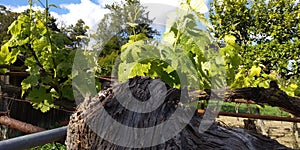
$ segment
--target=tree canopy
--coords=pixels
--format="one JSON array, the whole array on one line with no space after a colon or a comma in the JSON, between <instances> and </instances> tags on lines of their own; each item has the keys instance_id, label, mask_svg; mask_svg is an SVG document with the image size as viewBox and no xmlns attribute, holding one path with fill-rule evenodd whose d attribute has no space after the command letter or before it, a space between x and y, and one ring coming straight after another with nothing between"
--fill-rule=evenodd
<instances>
[{"instance_id":1,"label":"tree canopy","mask_svg":"<svg viewBox=\"0 0 300 150\"><path fill-rule=\"evenodd\" d=\"M68 27L64 28L61 29L63 33L64 33L69 37L72 42L72 45L70 45L74 48L81 48L87 43L83 41L86 40L81 37L84 36L88 36L87 32L89 28L89 27L85 25L85 22L81 19L79 19L75 25L69 25Z\"/></svg>"},{"instance_id":2,"label":"tree canopy","mask_svg":"<svg viewBox=\"0 0 300 150\"><path fill-rule=\"evenodd\" d=\"M139 0L125 0L124 2L118 3L114 3L110 5L106 5L105 8L111 12L104 15L104 17L98 25L97 31L94 35L95 40L97 41L97 45L95 45L95 48L100 48L101 46L105 46L102 53L105 54L109 51L113 50L114 48L119 49L124 44L128 42L130 35L142 33L145 34L146 37L151 38L158 34L158 31L152 28L150 24L154 21L148 17L148 13L143 5L141 5ZM116 46L111 48L112 44Z\"/></svg>"},{"instance_id":3,"label":"tree canopy","mask_svg":"<svg viewBox=\"0 0 300 150\"><path fill-rule=\"evenodd\" d=\"M100 75L104 75L108 76L111 75L114 64L117 57L120 51L121 46L128 42L131 35L142 34L146 37L150 39L159 34L157 30L153 29L151 26L153 20L149 18L148 13L145 7L141 4L139 0L126 0L119 3L114 3L110 5L106 5L105 8L109 10L110 12L104 15L104 17L98 25L96 32L93 36L96 42L92 49L96 50L101 51L99 60L100 68L100 72L99 70Z\"/></svg>"},{"instance_id":4,"label":"tree canopy","mask_svg":"<svg viewBox=\"0 0 300 150\"><path fill-rule=\"evenodd\" d=\"M299 58L300 50L299 52L300 43L299 39L300 35L300 30L299 26L300 22L300 4L293 0L270 0L266 2L265 0L224 0L220 1L216 0L211 4L210 17L214 29L212 31L215 37L221 40L227 35L231 35L235 37L237 44L243 47L239 50L239 53L242 57L242 65L248 68L255 64L263 65L263 70L267 73L273 72L286 79L292 78L299 78L300 69L299 68L300 63ZM291 66L288 68L289 62Z\"/></svg>"},{"instance_id":5,"label":"tree canopy","mask_svg":"<svg viewBox=\"0 0 300 150\"><path fill-rule=\"evenodd\" d=\"M5 6L1 5L0 6L0 45L1 45L7 41L11 36L7 31L8 31L8 27L9 27L11 23L17 19L18 13L14 12L11 11L6 8Z\"/></svg>"}]
</instances>

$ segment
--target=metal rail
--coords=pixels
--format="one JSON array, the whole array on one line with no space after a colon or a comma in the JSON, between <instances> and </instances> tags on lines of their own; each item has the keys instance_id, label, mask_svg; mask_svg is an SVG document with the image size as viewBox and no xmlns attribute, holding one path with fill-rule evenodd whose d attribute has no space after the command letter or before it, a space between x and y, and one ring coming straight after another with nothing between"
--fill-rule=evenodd
<instances>
[{"instance_id":1,"label":"metal rail","mask_svg":"<svg viewBox=\"0 0 300 150\"><path fill-rule=\"evenodd\" d=\"M0 150L14 150L27 149L38 146L46 144L52 142L57 141L66 137L67 132L67 126L63 126L65 127L62 127L54 129L36 133L31 134L14 138L6 140L0 141Z\"/></svg>"}]
</instances>

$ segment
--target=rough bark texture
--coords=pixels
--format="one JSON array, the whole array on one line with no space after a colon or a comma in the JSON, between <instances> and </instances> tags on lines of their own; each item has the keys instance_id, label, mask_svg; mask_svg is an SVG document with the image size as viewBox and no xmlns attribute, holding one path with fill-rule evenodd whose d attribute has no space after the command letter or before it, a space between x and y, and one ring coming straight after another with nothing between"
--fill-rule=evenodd
<instances>
[{"instance_id":1,"label":"rough bark texture","mask_svg":"<svg viewBox=\"0 0 300 150\"><path fill-rule=\"evenodd\" d=\"M102 91L96 96L92 98L86 98L78 107L76 112L71 117L70 122L68 127L66 143L68 149L76 150L87 149L129 149L129 148L118 146L104 140L91 130L87 122L97 116L97 112L102 108L98 105L103 105L105 110L109 113L111 117L124 125L140 128L154 126L166 121L178 107L184 107L179 102L180 94L185 94L187 93L182 93L178 90L168 87L168 92L166 98L162 100L163 104L154 111L147 113L137 113L130 111L122 106L116 99L112 88ZM195 113L189 124L178 134L173 138L162 144L146 148L143 149L183 149L181 150L195 149L249 149L253 150L258 149L290 149L267 137L247 130L235 128L226 128L213 123L208 130L203 133L198 132L198 129L202 116L196 112ZM130 89L132 94L140 101L146 101L150 96L148 86L153 80L149 78L136 77L128 81L129 87L124 84L122 84L114 89L121 92ZM117 138L139 138L137 135L132 137L124 135ZM190 109L182 109L188 111ZM154 139L146 139L149 140L156 140Z\"/></svg>"},{"instance_id":2,"label":"rough bark texture","mask_svg":"<svg viewBox=\"0 0 300 150\"><path fill-rule=\"evenodd\" d=\"M300 98L288 96L286 93L278 88L263 88L259 87L255 88L251 87L249 88L243 88L235 89L231 90L226 94L225 101L233 101L236 99L242 99L251 100L258 104L267 104L271 106L274 106L279 107L285 110L286 111L291 113L296 116L300 116Z\"/></svg>"}]
</instances>

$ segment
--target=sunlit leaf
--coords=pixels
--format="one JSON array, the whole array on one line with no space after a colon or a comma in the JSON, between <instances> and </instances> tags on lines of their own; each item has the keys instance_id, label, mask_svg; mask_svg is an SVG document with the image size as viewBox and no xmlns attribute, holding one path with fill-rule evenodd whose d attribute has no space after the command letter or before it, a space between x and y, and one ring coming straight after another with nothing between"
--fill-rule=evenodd
<instances>
[{"instance_id":1,"label":"sunlit leaf","mask_svg":"<svg viewBox=\"0 0 300 150\"><path fill-rule=\"evenodd\" d=\"M208 7L206 5L204 0L190 0L190 5L195 11L200 13L203 14L207 12L208 12Z\"/></svg>"}]
</instances>

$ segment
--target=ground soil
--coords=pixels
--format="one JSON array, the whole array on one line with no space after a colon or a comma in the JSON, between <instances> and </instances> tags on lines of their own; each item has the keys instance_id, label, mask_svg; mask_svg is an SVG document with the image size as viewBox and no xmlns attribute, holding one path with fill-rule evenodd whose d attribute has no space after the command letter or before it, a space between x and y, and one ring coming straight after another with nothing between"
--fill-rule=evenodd
<instances>
[{"instance_id":1,"label":"ground soil","mask_svg":"<svg viewBox=\"0 0 300 150\"><path fill-rule=\"evenodd\" d=\"M280 143L288 147L295 149L300 149L300 137L299 137L297 132L293 134L293 123L289 122L277 121L269 121L263 120L264 127L265 131L264 135L271 137L271 138L276 140ZM244 121L242 121L248 118L245 118L231 117L223 116L219 116L216 120L216 121L225 126L234 127L244 127ZM261 133L259 125L259 121L255 120L256 127L259 133ZM299 127L300 129L300 123L297 123L297 127ZM299 128L298 131L299 133Z\"/></svg>"}]
</instances>

